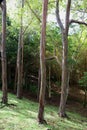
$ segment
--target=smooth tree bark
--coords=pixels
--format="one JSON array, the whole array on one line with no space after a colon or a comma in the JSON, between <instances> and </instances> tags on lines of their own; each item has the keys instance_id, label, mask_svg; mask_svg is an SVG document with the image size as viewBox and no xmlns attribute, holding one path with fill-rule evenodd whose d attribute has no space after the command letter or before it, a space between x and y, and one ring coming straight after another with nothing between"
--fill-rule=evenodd
<instances>
[{"instance_id":1,"label":"smooth tree bark","mask_svg":"<svg viewBox=\"0 0 87 130\"><path fill-rule=\"evenodd\" d=\"M18 47L17 60L17 72L18 76L17 83L17 98L21 99L23 95L23 89L22 91L23 87L23 78L22 80L23 76L23 12L22 12L24 5L24 0L22 0L21 7L21 16L20 25L19 38Z\"/></svg>"},{"instance_id":2,"label":"smooth tree bark","mask_svg":"<svg viewBox=\"0 0 87 130\"><path fill-rule=\"evenodd\" d=\"M41 77L41 71L39 66L38 77L38 87L37 96L37 100L39 100L39 95L40 89Z\"/></svg>"},{"instance_id":3,"label":"smooth tree bark","mask_svg":"<svg viewBox=\"0 0 87 130\"><path fill-rule=\"evenodd\" d=\"M46 24L47 14L48 4L48 0L43 0L43 6L42 13L43 11L42 18L42 28L41 33L40 48L40 63L41 77L40 88L39 101L39 105L38 118L38 122L44 124L42 123L46 123L46 121L44 119L44 110L45 100L45 96L46 82L46 71L45 56L45 51L46 37Z\"/></svg>"},{"instance_id":4,"label":"smooth tree bark","mask_svg":"<svg viewBox=\"0 0 87 130\"><path fill-rule=\"evenodd\" d=\"M7 104L8 103L8 99L7 86L7 68L6 55L6 0L3 0L2 7L1 5L2 11L2 36L1 49L1 56L2 70L2 90L3 92L2 103Z\"/></svg>"},{"instance_id":5,"label":"smooth tree bark","mask_svg":"<svg viewBox=\"0 0 87 130\"><path fill-rule=\"evenodd\" d=\"M60 18L59 11L59 0L56 0L56 15L57 21L61 30L62 36L62 77L61 92L61 96L59 110L59 116L62 117L66 117L66 112L65 107L66 109L66 104L68 93L68 61L67 63L68 55L68 36L69 26L69 22L70 12L71 0L67 0L66 11L65 24L65 28Z\"/></svg>"},{"instance_id":6,"label":"smooth tree bark","mask_svg":"<svg viewBox=\"0 0 87 130\"><path fill-rule=\"evenodd\" d=\"M48 87L49 91L49 98L51 98L51 79L50 81L51 73L51 67L49 65L49 89Z\"/></svg>"},{"instance_id":7,"label":"smooth tree bark","mask_svg":"<svg viewBox=\"0 0 87 130\"><path fill-rule=\"evenodd\" d=\"M70 69L69 71L68 67L69 67L68 63L67 59L68 61L68 36L69 28L70 24L74 23L83 25L87 26L87 23L83 22L85 21L80 21L72 19L70 19L70 12L71 4L71 0L67 0L66 6L66 10L65 23L65 27L63 24L60 18L59 9L59 0L56 0L56 16L58 24L61 30L62 38L62 77L61 92L61 96L59 110L59 115L60 117L64 117L68 116L66 114L66 104L68 95L69 87Z\"/></svg>"}]
</instances>

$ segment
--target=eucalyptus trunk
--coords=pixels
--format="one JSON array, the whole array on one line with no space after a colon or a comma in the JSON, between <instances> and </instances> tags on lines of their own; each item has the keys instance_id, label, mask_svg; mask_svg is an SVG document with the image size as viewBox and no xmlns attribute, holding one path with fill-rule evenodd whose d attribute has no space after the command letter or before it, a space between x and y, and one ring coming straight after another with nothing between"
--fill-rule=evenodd
<instances>
[{"instance_id":1,"label":"eucalyptus trunk","mask_svg":"<svg viewBox=\"0 0 87 130\"><path fill-rule=\"evenodd\" d=\"M68 42L66 34L63 34L63 42L62 40L63 44L63 46L62 55L63 53L62 58L62 77L61 92L60 106L59 109L59 116L62 117L66 117L66 112L65 114L66 108L66 103L68 95L68 61L67 63L68 55Z\"/></svg>"},{"instance_id":2,"label":"eucalyptus trunk","mask_svg":"<svg viewBox=\"0 0 87 130\"><path fill-rule=\"evenodd\" d=\"M21 18L20 23L21 27L20 25L19 38L18 47L17 60L17 72L18 76L17 85L17 96L20 100L22 98L23 94L23 78L22 80L23 76L23 12L22 12L24 5L24 0L22 0L21 7Z\"/></svg>"},{"instance_id":3,"label":"eucalyptus trunk","mask_svg":"<svg viewBox=\"0 0 87 130\"><path fill-rule=\"evenodd\" d=\"M46 121L44 119L44 110L45 100L45 96L46 82L46 70L45 55L45 51L46 37L46 24L47 14L48 0L43 0L43 8L42 12L43 10L42 21L42 29L41 34L40 49L40 62L41 76L40 89L39 100L39 104L38 119L39 123L46 123Z\"/></svg>"},{"instance_id":4,"label":"eucalyptus trunk","mask_svg":"<svg viewBox=\"0 0 87 130\"><path fill-rule=\"evenodd\" d=\"M59 9L59 0L56 0L56 15L57 21L60 27L62 36L62 77L61 92L61 96L59 110L59 116L62 117L66 117L66 105L68 94L69 86L68 82L69 83L68 75L69 77L68 73L69 75L68 70L68 37L69 25L70 11L71 4L71 0L67 0L66 7L66 12L65 23L65 27L63 24L60 18Z\"/></svg>"},{"instance_id":5,"label":"eucalyptus trunk","mask_svg":"<svg viewBox=\"0 0 87 130\"><path fill-rule=\"evenodd\" d=\"M4 0L2 4L2 36L1 49L1 55L2 69L2 90L3 92L2 103L7 104L8 102L7 86L7 68L6 55L6 0Z\"/></svg>"}]
</instances>

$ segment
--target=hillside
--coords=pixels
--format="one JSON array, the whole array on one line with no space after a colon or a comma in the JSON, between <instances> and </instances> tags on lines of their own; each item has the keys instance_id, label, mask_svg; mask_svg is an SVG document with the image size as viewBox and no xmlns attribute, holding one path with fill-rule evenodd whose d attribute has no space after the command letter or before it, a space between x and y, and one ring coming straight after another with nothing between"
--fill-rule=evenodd
<instances>
[{"instance_id":1,"label":"hillside","mask_svg":"<svg viewBox=\"0 0 87 130\"><path fill-rule=\"evenodd\" d=\"M15 95L9 94L9 104L12 104L8 106L5 106L0 104L0 130L42 130L61 130L87 130L87 118L85 117L83 117L77 113L73 112L75 111L69 112L69 110L68 109L68 114L70 118L71 119L63 119L59 118L57 114L58 110L58 108L50 105L46 105L45 110L45 117L47 121L48 124L46 125L42 125L38 124L37 120L38 104L38 103L31 101L27 99L24 99L20 100L15 97ZM0 93L0 100L1 98L1 91Z\"/></svg>"}]
</instances>

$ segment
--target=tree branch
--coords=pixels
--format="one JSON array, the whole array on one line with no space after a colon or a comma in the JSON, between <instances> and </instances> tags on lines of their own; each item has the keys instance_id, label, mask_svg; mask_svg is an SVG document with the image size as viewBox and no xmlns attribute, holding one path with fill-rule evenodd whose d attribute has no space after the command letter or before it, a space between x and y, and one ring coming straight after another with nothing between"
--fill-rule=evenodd
<instances>
[{"instance_id":1,"label":"tree branch","mask_svg":"<svg viewBox=\"0 0 87 130\"><path fill-rule=\"evenodd\" d=\"M69 22L69 25L73 23L82 24L86 26L87 26L87 23L82 21L75 20L71 19Z\"/></svg>"},{"instance_id":2,"label":"tree branch","mask_svg":"<svg viewBox=\"0 0 87 130\"><path fill-rule=\"evenodd\" d=\"M0 4L1 10L3 10L3 3Z\"/></svg>"},{"instance_id":3,"label":"tree branch","mask_svg":"<svg viewBox=\"0 0 87 130\"><path fill-rule=\"evenodd\" d=\"M71 1L72 0L67 0L66 15L65 22L65 27L66 33L68 36L69 25L69 21L70 13Z\"/></svg>"},{"instance_id":4,"label":"tree branch","mask_svg":"<svg viewBox=\"0 0 87 130\"><path fill-rule=\"evenodd\" d=\"M45 59L46 60L52 60L56 59L56 60L60 67L62 66L62 64L58 58L57 56L53 56Z\"/></svg>"},{"instance_id":5,"label":"tree branch","mask_svg":"<svg viewBox=\"0 0 87 130\"><path fill-rule=\"evenodd\" d=\"M31 7L28 1L27 2L28 6L31 11L36 17L41 24L41 20L36 13Z\"/></svg>"},{"instance_id":6,"label":"tree branch","mask_svg":"<svg viewBox=\"0 0 87 130\"><path fill-rule=\"evenodd\" d=\"M27 25L23 31L22 35L24 35L29 26L32 22L32 19L28 25Z\"/></svg>"},{"instance_id":7,"label":"tree branch","mask_svg":"<svg viewBox=\"0 0 87 130\"><path fill-rule=\"evenodd\" d=\"M59 0L56 0L56 18L60 28L62 33L63 33L64 27L61 21L59 13Z\"/></svg>"}]
</instances>

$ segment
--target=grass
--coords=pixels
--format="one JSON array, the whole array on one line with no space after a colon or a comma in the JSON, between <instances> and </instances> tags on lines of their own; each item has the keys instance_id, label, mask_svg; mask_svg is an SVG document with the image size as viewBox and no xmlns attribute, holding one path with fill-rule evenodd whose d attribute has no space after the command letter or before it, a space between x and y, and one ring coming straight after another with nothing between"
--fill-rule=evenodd
<instances>
[{"instance_id":1,"label":"grass","mask_svg":"<svg viewBox=\"0 0 87 130\"><path fill-rule=\"evenodd\" d=\"M31 101L27 99L25 99L21 100L17 99L15 95L9 94L9 103L15 104L15 106L6 106L2 108L0 104L0 130L49 130L47 129L54 130L87 130L87 118L83 117L80 115L76 113L72 112L68 112L70 119L63 119L59 118L57 114L58 108L53 106L46 106L45 111L45 119L46 119L48 124L46 125L42 125L38 124L37 120L38 108L38 103ZM0 92L0 100L1 98L1 90Z\"/></svg>"}]
</instances>

